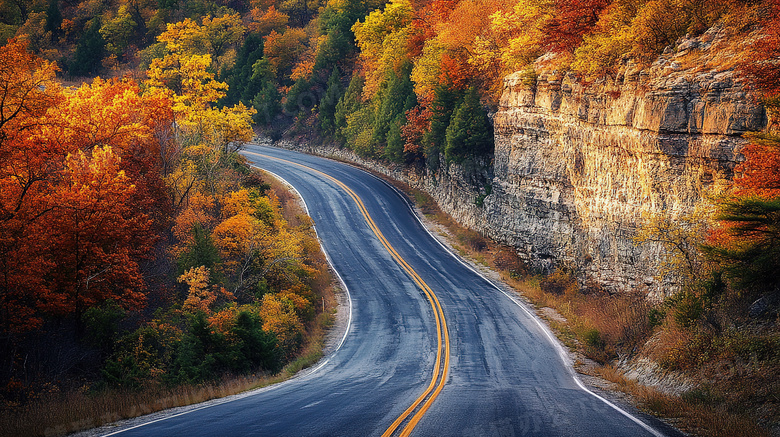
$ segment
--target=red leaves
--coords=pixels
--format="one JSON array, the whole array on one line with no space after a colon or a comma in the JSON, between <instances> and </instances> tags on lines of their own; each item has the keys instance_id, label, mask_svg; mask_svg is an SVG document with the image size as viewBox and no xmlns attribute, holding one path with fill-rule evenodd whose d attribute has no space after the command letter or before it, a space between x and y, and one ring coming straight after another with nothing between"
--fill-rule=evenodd
<instances>
[{"instance_id":1,"label":"red leaves","mask_svg":"<svg viewBox=\"0 0 780 437\"><path fill-rule=\"evenodd\" d=\"M407 123L401 127L401 135L405 142L404 147L404 153L415 154L422 156L423 151L421 146L424 133L430 130L430 121L432 113L428 107L423 105L419 105L406 112Z\"/></svg>"},{"instance_id":2,"label":"red leaves","mask_svg":"<svg viewBox=\"0 0 780 437\"><path fill-rule=\"evenodd\" d=\"M742 67L742 72L746 74L749 81L760 91L768 97L780 98L780 68L778 64L780 60L780 0L769 0L765 17L762 23L762 37L752 44L752 52Z\"/></svg>"},{"instance_id":3,"label":"red leaves","mask_svg":"<svg viewBox=\"0 0 780 437\"><path fill-rule=\"evenodd\" d=\"M20 43L13 41L0 50L0 91L6 99L0 99L0 237L0 329L9 332L22 332L39 327L45 315L78 313L106 299L113 298L127 307L137 307L144 302L144 285L138 262L148 254L156 239L153 219L163 222L167 197L159 174L161 134L171 119L170 101L163 97L143 98L136 84L129 81L104 81L99 79L72 92L65 92L54 81L54 66L28 53Z\"/></svg>"},{"instance_id":4,"label":"red leaves","mask_svg":"<svg viewBox=\"0 0 780 437\"><path fill-rule=\"evenodd\" d=\"M587 34L596 24L603 9L609 4L611 0L555 0L555 12L547 24L545 31L545 37L542 43L547 49L553 52L558 52L574 50L582 41L583 35Z\"/></svg>"},{"instance_id":5,"label":"red leaves","mask_svg":"<svg viewBox=\"0 0 780 437\"><path fill-rule=\"evenodd\" d=\"M754 141L742 149L741 153L745 156L746 160L735 168L736 172L742 175L735 180L738 195L756 195L764 197L780 197L780 142L773 144L766 141L756 140L754 136Z\"/></svg>"}]
</instances>

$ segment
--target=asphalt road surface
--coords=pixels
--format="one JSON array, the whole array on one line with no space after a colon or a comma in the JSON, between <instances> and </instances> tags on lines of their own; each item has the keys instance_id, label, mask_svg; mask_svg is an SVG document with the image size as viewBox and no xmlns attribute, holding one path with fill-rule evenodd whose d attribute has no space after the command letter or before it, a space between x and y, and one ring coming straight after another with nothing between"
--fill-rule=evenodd
<instances>
[{"instance_id":1,"label":"asphalt road surface","mask_svg":"<svg viewBox=\"0 0 780 437\"><path fill-rule=\"evenodd\" d=\"M394 436L410 430L412 436L623 436L676 435L674 431L652 418L628 413L591 392L579 382L558 343L524 307L459 261L424 229L404 198L382 180L348 165L280 149L249 145L243 153L254 165L277 174L294 186L304 199L328 257L350 292L351 320L341 345L315 371L249 396L116 432L122 436L242 436L381 436L430 387L440 390L432 401L433 389L394 431ZM414 278L413 273L431 290L443 311L442 321L437 323L437 306ZM392 250L413 270L412 274L393 257ZM382 242L367 220L369 216L386 242ZM449 340L442 337L445 319ZM420 422L409 425L416 414ZM419 413L426 401L430 408Z\"/></svg>"}]
</instances>

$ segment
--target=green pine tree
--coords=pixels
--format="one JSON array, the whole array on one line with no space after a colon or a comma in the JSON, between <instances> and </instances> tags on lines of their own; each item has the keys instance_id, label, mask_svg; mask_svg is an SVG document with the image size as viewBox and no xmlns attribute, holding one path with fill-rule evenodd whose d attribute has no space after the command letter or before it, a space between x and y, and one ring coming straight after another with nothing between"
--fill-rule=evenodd
<instances>
[{"instance_id":1,"label":"green pine tree","mask_svg":"<svg viewBox=\"0 0 780 437\"><path fill-rule=\"evenodd\" d=\"M387 135L387 144L384 150L384 157L392 162L401 163L403 162L405 157L404 152L404 141L401 135L401 126L405 123L406 119L404 114L400 114L390 126Z\"/></svg>"},{"instance_id":2,"label":"green pine tree","mask_svg":"<svg viewBox=\"0 0 780 437\"><path fill-rule=\"evenodd\" d=\"M362 102L362 93L364 80L358 73L352 76L349 86L346 91L339 100L335 108L334 118L335 132L336 138L343 142L347 142L348 117L360 109Z\"/></svg>"},{"instance_id":3,"label":"green pine tree","mask_svg":"<svg viewBox=\"0 0 780 437\"><path fill-rule=\"evenodd\" d=\"M281 96L274 82L268 81L264 81L259 91L252 100L251 104L257 112L253 117L256 124L266 126L272 123L281 112Z\"/></svg>"},{"instance_id":4,"label":"green pine tree","mask_svg":"<svg viewBox=\"0 0 780 437\"><path fill-rule=\"evenodd\" d=\"M180 275L190 268L204 266L210 269L220 262L219 253L207 229L203 228L200 224L196 224L193 228L193 242L183 254L178 258L178 274Z\"/></svg>"},{"instance_id":5,"label":"green pine tree","mask_svg":"<svg viewBox=\"0 0 780 437\"><path fill-rule=\"evenodd\" d=\"M387 135L392 123L401 115L416 105L416 97L414 93L414 88L410 78L411 67L411 63L407 63L399 75L391 71L381 86L380 90L377 94L376 111L372 136L373 142L377 144L385 144L387 140Z\"/></svg>"},{"instance_id":6,"label":"green pine tree","mask_svg":"<svg viewBox=\"0 0 780 437\"><path fill-rule=\"evenodd\" d=\"M327 88L324 96L319 105L319 117L320 129L325 133L331 135L335 133L336 127L335 119L336 107L340 99L344 92L344 88L341 82L340 73L338 67L334 67L327 84Z\"/></svg>"},{"instance_id":7,"label":"green pine tree","mask_svg":"<svg viewBox=\"0 0 780 437\"><path fill-rule=\"evenodd\" d=\"M102 66L102 61L105 55L105 41L99 31L101 26L100 19L94 18L90 25L79 41L76 48L74 59L69 68L69 74L76 76L84 76L97 74Z\"/></svg>"},{"instance_id":8,"label":"green pine tree","mask_svg":"<svg viewBox=\"0 0 780 437\"><path fill-rule=\"evenodd\" d=\"M435 169L439 167L440 154L444 152L446 145L446 131L452 117L453 112L458 105L462 97L463 93L458 90L454 90L445 85L438 85L434 90L434 98L431 105L431 113L430 130L423 135L422 143L428 167Z\"/></svg>"},{"instance_id":9,"label":"green pine tree","mask_svg":"<svg viewBox=\"0 0 780 437\"><path fill-rule=\"evenodd\" d=\"M446 130L446 141L445 156L448 161L462 162L464 159L483 156L493 151L493 131L486 112L480 103L476 89L472 87L468 90L463 101L456 109Z\"/></svg>"},{"instance_id":10,"label":"green pine tree","mask_svg":"<svg viewBox=\"0 0 780 437\"><path fill-rule=\"evenodd\" d=\"M50 0L47 11L46 10L47 17L46 21L45 30L52 33L52 35L56 35L59 33L60 29L63 19L60 9L58 0Z\"/></svg>"}]
</instances>

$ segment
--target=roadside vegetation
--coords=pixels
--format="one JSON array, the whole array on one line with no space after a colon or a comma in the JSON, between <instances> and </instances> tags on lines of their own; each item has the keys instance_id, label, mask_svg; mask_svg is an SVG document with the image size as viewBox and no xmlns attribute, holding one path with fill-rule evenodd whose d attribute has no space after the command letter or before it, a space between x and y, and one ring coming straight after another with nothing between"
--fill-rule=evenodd
<instances>
[{"instance_id":1,"label":"roadside vegetation","mask_svg":"<svg viewBox=\"0 0 780 437\"><path fill-rule=\"evenodd\" d=\"M151 64L147 80L140 85L129 79L96 80L75 88L63 88L55 78L56 66L29 52L21 41L12 41L0 49L2 90L0 136L0 222L2 369L0 432L4 435L50 435L97 425L105 420L136 415L165 407L203 400L261 385L314 363L321 355L323 331L330 322L334 308L332 281L311 224L289 191L250 168L238 152L242 143L252 139L251 118L254 111L241 105L214 107L213 103L224 96L223 88L208 70L211 59L181 51L175 43L165 44L165 55Z\"/></svg>"},{"instance_id":2,"label":"roadside vegetation","mask_svg":"<svg viewBox=\"0 0 780 437\"><path fill-rule=\"evenodd\" d=\"M312 0L301 2L282 0L117 0L78 2L66 0L14 0L0 4L0 380L0 432L28 434L69 431L119 417L256 386L316 360L320 335L334 305L326 268L307 220L284 190L248 167L237 151L258 130L276 140L284 135L324 139L368 158L437 172L454 162L476 173L493 158L493 132L489 114L496 109L504 76L521 70L531 86L542 69L574 74L585 84L599 81L631 65L645 66L679 39L719 25L731 40L752 40L744 59L729 60L765 105L769 121L766 131L751 135L732 191L714 202L716 216L689 223L652 222L641 238L668 243L670 272L686 279L681 290L661 303L649 303L639 294L609 295L563 268L544 278L526 270L512 249L498 247L473 232L453 229L460 250L497 269L539 307L553 307L561 318L550 318L564 340L604 366L597 370L638 396L649 410L686 419L685 428L704 435L756 435L778 427L778 355L780 163L777 117L780 109L780 0ZM641 355L701 383L682 395L663 394L626 381L614 365ZM83 414L56 416L65 401ZM416 192L425 210L432 202Z\"/></svg>"},{"instance_id":3,"label":"roadside vegetation","mask_svg":"<svg viewBox=\"0 0 780 437\"><path fill-rule=\"evenodd\" d=\"M561 341L583 358L574 364L578 371L600 377L612 383L609 389L622 391L630 395L641 409L665 419L678 428L693 435L730 437L771 435L777 428L780 389L776 377L780 369L780 332L776 305L759 317L750 315L755 296L729 282L721 282L722 293L705 301L692 290L704 291L711 283L691 283L685 290L659 303L650 303L642 292L610 294L592 285L580 284L573 273L561 270L545 275L531 271L511 247L504 246L460 226L448 215L440 210L429 195L394 180L395 185L409 195L423 214L434 223L442 227L441 233L459 254L498 273L502 281L520 293L548 323ZM641 359L658 364L644 370L661 379L670 374L693 382L688 388L669 390L669 384L658 387L642 384L626 376L626 365ZM710 268L725 267L712 260Z\"/></svg>"}]
</instances>

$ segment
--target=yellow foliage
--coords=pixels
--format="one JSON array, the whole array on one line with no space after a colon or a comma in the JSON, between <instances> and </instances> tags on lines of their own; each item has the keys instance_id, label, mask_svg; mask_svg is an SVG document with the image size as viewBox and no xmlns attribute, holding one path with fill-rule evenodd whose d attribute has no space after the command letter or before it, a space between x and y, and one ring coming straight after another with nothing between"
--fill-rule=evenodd
<instances>
[{"instance_id":1,"label":"yellow foliage","mask_svg":"<svg viewBox=\"0 0 780 437\"><path fill-rule=\"evenodd\" d=\"M415 60L411 74L411 78L415 86L415 93L423 99L420 100L432 100L435 87L440 83L441 61L442 54L446 51L436 38L432 38L425 42L421 56Z\"/></svg>"},{"instance_id":2,"label":"yellow foliage","mask_svg":"<svg viewBox=\"0 0 780 437\"><path fill-rule=\"evenodd\" d=\"M222 213L223 218L231 217L240 214L250 215L255 211L247 189L242 188L235 191L231 191L228 196L223 202Z\"/></svg>"},{"instance_id":3,"label":"yellow foliage","mask_svg":"<svg viewBox=\"0 0 780 437\"><path fill-rule=\"evenodd\" d=\"M573 63L571 67L574 71L587 76L596 76L612 70L612 68L623 55L630 52L635 44L635 38L631 27L631 23L636 13L630 1L619 1L613 3L602 13L594 33L584 36L582 44L575 50Z\"/></svg>"},{"instance_id":4,"label":"yellow foliage","mask_svg":"<svg viewBox=\"0 0 780 437\"><path fill-rule=\"evenodd\" d=\"M521 0L515 6L512 12L506 13L498 12L492 16L491 28L498 34L502 33L511 35L506 46L501 52L501 61L510 68L518 68L532 62L542 54L541 42L544 35L544 27L552 16L553 0L537 0L529 1Z\"/></svg>"},{"instance_id":5,"label":"yellow foliage","mask_svg":"<svg viewBox=\"0 0 780 437\"><path fill-rule=\"evenodd\" d=\"M165 32L158 36L158 41L165 43L169 53L185 58L195 55L212 55L218 70L222 59L229 47L240 40L245 30L240 15L236 14L227 14L217 17L207 16L203 17L201 26L189 18L177 23L169 23Z\"/></svg>"},{"instance_id":6,"label":"yellow foliage","mask_svg":"<svg viewBox=\"0 0 780 437\"><path fill-rule=\"evenodd\" d=\"M270 229L255 218L246 214L239 214L230 217L219 224L214 230L214 235L215 243L220 250L222 257L228 262L233 258L237 258L242 260L247 257L252 257L255 251L266 245L264 240L268 239L270 233Z\"/></svg>"},{"instance_id":7,"label":"yellow foliage","mask_svg":"<svg viewBox=\"0 0 780 437\"><path fill-rule=\"evenodd\" d=\"M197 23L187 17L186 19L180 22L167 24L166 31L158 36L158 41L166 44L167 49L172 53L181 54L203 54L206 52L205 43L205 34L200 28Z\"/></svg>"},{"instance_id":8,"label":"yellow foliage","mask_svg":"<svg viewBox=\"0 0 780 437\"><path fill-rule=\"evenodd\" d=\"M146 84L150 93L159 93L172 95L173 109L176 114L180 137L189 146L206 145L212 148L225 148L231 143L240 144L251 140L253 133L251 126L254 110L241 104L216 110L210 106L226 94L227 84L216 80L214 74L209 71L212 66L212 56L208 54L197 54L200 35L208 39L208 45L218 53L238 35L243 34L243 27L235 22L238 16L228 16L214 18L208 17L204 18L204 26L199 26L190 20L170 25L167 31L158 37L158 41L165 42L168 52L164 57L153 60L147 73L148 77Z\"/></svg>"},{"instance_id":9,"label":"yellow foliage","mask_svg":"<svg viewBox=\"0 0 780 437\"><path fill-rule=\"evenodd\" d=\"M411 30L413 11L409 0L391 0L382 11L377 10L368 15L363 22L358 21L352 28L355 35L356 42L361 51L361 60L363 64L363 70L366 78L364 88L364 98L370 98L377 92L387 72L400 66L408 57L407 45Z\"/></svg>"},{"instance_id":10,"label":"yellow foliage","mask_svg":"<svg viewBox=\"0 0 780 437\"><path fill-rule=\"evenodd\" d=\"M189 269L177 279L179 283L186 283L189 287L188 296L184 302L183 309L188 312L202 311L208 314L212 311L210 308L221 294L228 299L233 299L233 295L223 288L216 285L209 287L209 282L210 270L204 266L200 266Z\"/></svg>"},{"instance_id":11,"label":"yellow foliage","mask_svg":"<svg viewBox=\"0 0 780 437\"><path fill-rule=\"evenodd\" d=\"M294 304L288 299L275 294L264 294L260 310L260 315L263 321L262 329L267 332L272 332L277 336L278 343L287 354L295 351L300 344L304 330L304 326L296 313Z\"/></svg>"}]
</instances>

